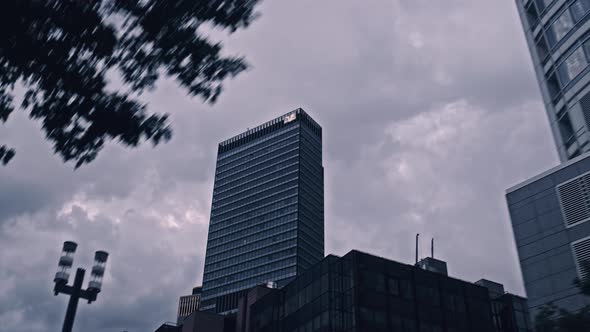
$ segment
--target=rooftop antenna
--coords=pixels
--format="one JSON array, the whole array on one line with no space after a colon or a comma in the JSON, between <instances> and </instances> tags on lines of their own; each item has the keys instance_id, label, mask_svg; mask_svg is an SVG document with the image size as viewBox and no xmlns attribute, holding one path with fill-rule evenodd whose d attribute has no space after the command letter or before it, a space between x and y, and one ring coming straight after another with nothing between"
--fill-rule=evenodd
<instances>
[{"instance_id":1,"label":"rooftop antenna","mask_svg":"<svg viewBox=\"0 0 590 332\"><path fill-rule=\"evenodd\" d=\"M431 258L435 259L434 258L434 238L432 238L431 243Z\"/></svg>"},{"instance_id":2,"label":"rooftop antenna","mask_svg":"<svg viewBox=\"0 0 590 332\"><path fill-rule=\"evenodd\" d=\"M418 253L419 237L419 233L417 233L416 236L416 241L415 258L415 263L417 266L418 262Z\"/></svg>"}]
</instances>

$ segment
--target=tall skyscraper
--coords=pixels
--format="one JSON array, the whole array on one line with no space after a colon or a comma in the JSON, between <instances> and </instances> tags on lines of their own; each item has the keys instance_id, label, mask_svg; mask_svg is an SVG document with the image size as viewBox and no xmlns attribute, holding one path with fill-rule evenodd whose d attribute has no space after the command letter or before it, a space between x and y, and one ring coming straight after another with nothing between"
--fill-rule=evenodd
<instances>
[{"instance_id":1,"label":"tall skyscraper","mask_svg":"<svg viewBox=\"0 0 590 332\"><path fill-rule=\"evenodd\" d=\"M581 294L579 289L573 283L574 279L584 279L590 277L590 271L584 267L590 256L590 180L590 146L588 142L590 133L590 0L516 0L537 77L557 148L562 164L508 189L506 196L525 287L527 293L530 313L534 317L540 308L549 303L553 303L562 308L574 311L590 303L589 299Z\"/></svg>"},{"instance_id":2,"label":"tall skyscraper","mask_svg":"<svg viewBox=\"0 0 590 332\"><path fill-rule=\"evenodd\" d=\"M322 149L322 128L300 108L229 139L219 143L205 262L201 310L217 312L231 312L237 308L239 297L246 294L248 288L272 281L281 287L302 271L321 260L324 255L324 211Z\"/></svg>"},{"instance_id":3,"label":"tall skyscraper","mask_svg":"<svg viewBox=\"0 0 590 332\"><path fill-rule=\"evenodd\" d=\"M562 162L573 158L584 152L590 151L589 137L590 133L590 71L588 64L590 63L590 0L516 0L535 70L559 155Z\"/></svg>"}]
</instances>

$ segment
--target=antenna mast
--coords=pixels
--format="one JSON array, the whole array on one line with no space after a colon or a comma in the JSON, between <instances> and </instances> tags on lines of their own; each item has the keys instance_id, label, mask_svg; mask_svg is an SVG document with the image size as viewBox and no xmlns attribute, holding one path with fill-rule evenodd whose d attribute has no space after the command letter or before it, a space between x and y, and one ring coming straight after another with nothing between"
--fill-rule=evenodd
<instances>
[{"instance_id":1,"label":"antenna mast","mask_svg":"<svg viewBox=\"0 0 590 332\"><path fill-rule=\"evenodd\" d=\"M415 258L415 263L417 266L418 262L418 252L419 248L418 250L419 240L419 233L417 233L416 236L416 241Z\"/></svg>"},{"instance_id":2,"label":"antenna mast","mask_svg":"<svg viewBox=\"0 0 590 332\"><path fill-rule=\"evenodd\" d=\"M431 243L431 258L435 259L434 258L434 238L432 238Z\"/></svg>"}]
</instances>

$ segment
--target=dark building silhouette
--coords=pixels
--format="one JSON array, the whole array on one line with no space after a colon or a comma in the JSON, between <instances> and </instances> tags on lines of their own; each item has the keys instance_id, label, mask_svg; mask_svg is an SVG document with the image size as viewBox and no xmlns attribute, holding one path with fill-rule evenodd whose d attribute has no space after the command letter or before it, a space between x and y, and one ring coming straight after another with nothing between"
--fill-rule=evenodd
<instances>
[{"instance_id":1,"label":"dark building silhouette","mask_svg":"<svg viewBox=\"0 0 590 332\"><path fill-rule=\"evenodd\" d=\"M272 283L256 286L248 290L238 301L237 311L227 314L218 314L210 312L194 312L173 332L366 332L404 331L423 332L531 332L527 309L526 299L504 292L503 285L483 279L474 284L447 276L445 261L431 258L424 259L415 265L407 265L353 250L342 257L330 255L297 276L281 289Z\"/></svg>"},{"instance_id":2,"label":"dark building silhouette","mask_svg":"<svg viewBox=\"0 0 590 332\"><path fill-rule=\"evenodd\" d=\"M161 325L155 332L234 332L236 326L235 315L223 315L210 312L199 311L195 311L183 319L182 323L174 323L168 322Z\"/></svg>"},{"instance_id":3,"label":"dark building silhouette","mask_svg":"<svg viewBox=\"0 0 590 332\"><path fill-rule=\"evenodd\" d=\"M476 331L481 332L494 331L490 301L487 288L449 277L441 273L428 271L418 267L404 264L356 251L352 251L342 257L330 255L278 291L270 293L251 305L249 330L236 330L242 332L342 331L357 332L366 331Z\"/></svg>"},{"instance_id":4,"label":"dark building silhouette","mask_svg":"<svg viewBox=\"0 0 590 332\"><path fill-rule=\"evenodd\" d=\"M236 311L239 297L246 294L248 289L266 282L275 282L280 288L299 273L321 260L324 255L324 208L322 152L322 128L300 108L227 140L219 144L204 270L201 310L226 313Z\"/></svg>"},{"instance_id":5,"label":"dark building silhouette","mask_svg":"<svg viewBox=\"0 0 590 332\"><path fill-rule=\"evenodd\" d=\"M185 318L194 312L200 310L200 300L202 291L202 287L194 287L191 295L181 296L179 299L179 304L177 318L177 323L181 323Z\"/></svg>"},{"instance_id":6,"label":"dark building silhouette","mask_svg":"<svg viewBox=\"0 0 590 332\"><path fill-rule=\"evenodd\" d=\"M505 292L502 284L481 278L476 284L487 288L490 296L492 308L492 316L496 332L533 332L533 327L529 316L527 299L516 295Z\"/></svg>"}]
</instances>

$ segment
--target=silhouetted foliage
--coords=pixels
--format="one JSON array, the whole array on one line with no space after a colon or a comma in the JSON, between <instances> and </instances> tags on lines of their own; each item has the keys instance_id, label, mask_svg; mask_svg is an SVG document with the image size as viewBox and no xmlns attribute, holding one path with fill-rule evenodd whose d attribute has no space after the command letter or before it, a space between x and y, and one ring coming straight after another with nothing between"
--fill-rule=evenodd
<instances>
[{"instance_id":1,"label":"silhouetted foliage","mask_svg":"<svg viewBox=\"0 0 590 332\"><path fill-rule=\"evenodd\" d=\"M106 141L116 139L125 145L136 146L146 139L155 144L172 137L166 114L147 114L146 105L137 100L137 94L153 87L160 74L173 78L193 96L200 96L205 102L214 103L222 89L222 80L232 77L248 68L243 58L221 56L222 44L213 43L200 31L207 26L233 31L248 26L255 17L254 8L259 0L1 0L0 5L0 122L5 123L14 108L13 97L15 85L21 83L25 88L24 98L20 107L30 112L30 118L41 121L46 136L53 144L54 149L66 162L74 160L77 167L94 159ZM118 72L122 78L123 89L108 90L108 77ZM5 164L14 156L15 150L0 145L0 161Z\"/></svg>"},{"instance_id":2,"label":"silhouetted foliage","mask_svg":"<svg viewBox=\"0 0 590 332\"><path fill-rule=\"evenodd\" d=\"M580 311L572 312L558 307L551 302L540 309L535 318L535 332L571 332L590 331L590 306L583 307ZM573 282L580 290L580 292L586 296L590 296L590 280L583 280L577 279ZM590 271L590 262L584 261L582 268L583 270Z\"/></svg>"}]
</instances>

